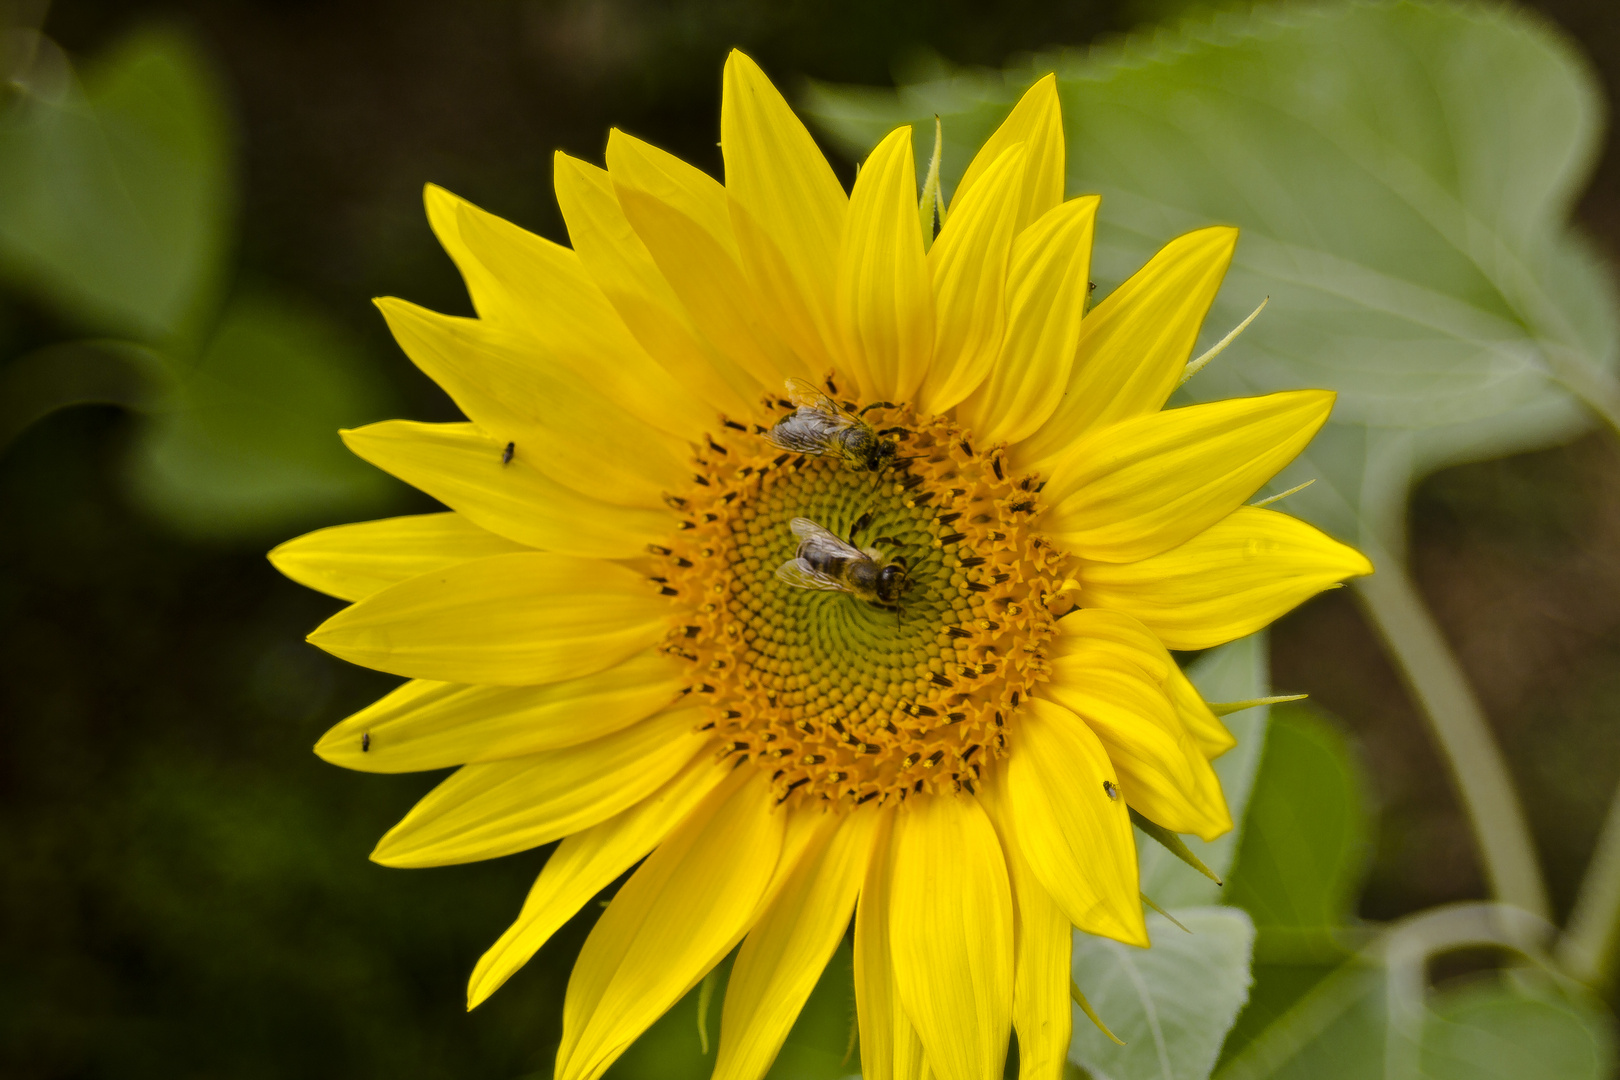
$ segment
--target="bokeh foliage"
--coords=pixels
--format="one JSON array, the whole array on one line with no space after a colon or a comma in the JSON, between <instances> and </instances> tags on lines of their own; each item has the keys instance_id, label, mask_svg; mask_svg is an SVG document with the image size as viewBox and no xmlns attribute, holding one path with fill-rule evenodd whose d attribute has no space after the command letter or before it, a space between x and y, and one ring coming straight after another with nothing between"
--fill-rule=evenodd
<instances>
[{"instance_id":1,"label":"bokeh foliage","mask_svg":"<svg viewBox=\"0 0 1620 1080\"><path fill-rule=\"evenodd\" d=\"M191 536L231 539L317 521L337 512L374 512L398 496L398 486L343 451L334 430L383 417L390 397L360 351L320 312L263 284L237 285L229 263L234 247L234 178L231 124L217 83L193 44L175 32L145 31L128 36L79 74L53 42L28 30L10 30L5 50L19 59L0 118L0 276L80 336L15 359L0 377L0 444L55 407L102 399L138 409L150 418L131 453L129 493L150 513Z\"/></svg>"}]
</instances>

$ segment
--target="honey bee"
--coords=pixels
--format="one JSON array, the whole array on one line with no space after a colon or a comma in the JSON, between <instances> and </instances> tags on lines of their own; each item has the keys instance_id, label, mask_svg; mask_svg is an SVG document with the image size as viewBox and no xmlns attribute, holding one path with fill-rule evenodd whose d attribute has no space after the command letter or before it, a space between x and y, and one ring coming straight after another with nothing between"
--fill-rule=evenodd
<instances>
[{"instance_id":1,"label":"honey bee","mask_svg":"<svg viewBox=\"0 0 1620 1080\"><path fill-rule=\"evenodd\" d=\"M886 439L858 414L843 408L831 397L803 378L791 378L785 383L796 412L783 417L765 433L766 439L783 450L815 456L834 454L858 470L875 471L893 460L897 451L895 440ZM884 401L866 407L892 406Z\"/></svg>"},{"instance_id":2,"label":"honey bee","mask_svg":"<svg viewBox=\"0 0 1620 1080\"><path fill-rule=\"evenodd\" d=\"M811 520L803 517L791 520L790 527L800 541L795 558L783 562L775 572L779 579L793 586L810 590L848 592L860 599L880 606L897 608L908 583L908 571L905 561L899 557L887 558L876 548L859 549Z\"/></svg>"}]
</instances>

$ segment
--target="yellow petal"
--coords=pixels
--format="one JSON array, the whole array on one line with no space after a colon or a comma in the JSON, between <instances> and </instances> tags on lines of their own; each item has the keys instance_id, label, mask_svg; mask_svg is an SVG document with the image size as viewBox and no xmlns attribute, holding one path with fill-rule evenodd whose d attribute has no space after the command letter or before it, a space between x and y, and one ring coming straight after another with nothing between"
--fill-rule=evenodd
<instances>
[{"instance_id":1,"label":"yellow petal","mask_svg":"<svg viewBox=\"0 0 1620 1080\"><path fill-rule=\"evenodd\" d=\"M1004 791L1021 852L1035 875L1072 924L1087 932L1142 946L1149 945L1139 899L1136 852L1125 801L1109 797L1103 782L1118 785L1118 778L1098 736L1070 711L1047 700L1031 699L1020 711L1007 764Z\"/></svg>"},{"instance_id":2,"label":"yellow petal","mask_svg":"<svg viewBox=\"0 0 1620 1080\"><path fill-rule=\"evenodd\" d=\"M1067 918L1035 878L1021 852L1005 806L1005 795L1000 791L1005 770L993 770L982 790L983 803L998 833L1007 862L1015 908L1015 969L1013 1021L1018 1040L1020 1080L1063 1080L1072 1029L1069 989L1071 977L1072 928Z\"/></svg>"},{"instance_id":3,"label":"yellow petal","mask_svg":"<svg viewBox=\"0 0 1620 1080\"><path fill-rule=\"evenodd\" d=\"M565 554L625 559L645 554L647 544L664 539L676 529L677 519L668 509L610 505L557 482L537 468L531 452L514 444L511 460L504 460L506 444L470 423L428 424L406 421L387 421L339 432L348 448L360 457L450 506L469 522L515 543Z\"/></svg>"},{"instance_id":4,"label":"yellow petal","mask_svg":"<svg viewBox=\"0 0 1620 1080\"><path fill-rule=\"evenodd\" d=\"M1018 192L1025 173L1026 153L1021 143L1008 148L953 210L928 254L934 294L936 324L933 362L919 394L920 410L926 413L943 413L968 396L987 375L1001 348L1006 324L1007 269L1015 233Z\"/></svg>"},{"instance_id":5,"label":"yellow petal","mask_svg":"<svg viewBox=\"0 0 1620 1080\"><path fill-rule=\"evenodd\" d=\"M917 196L910 127L897 128L869 156L856 180L840 256L838 287L839 314L848 342L847 359L863 395L868 401L909 399L920 383L931 359L934 325L931 282L916 209Z\"/></svg>"},{"instance_id":6,"label":"yellow petal","mask_svg":"<svg viewBox=\"0 0 1620 1080\"><path fill-rule=\"evenodd\" d=\"M1303 390L1207 403L1150 414L1094 431L1055 466L1043 494L1051 508L1044 527L1065 548L1086 559L1108 562L1136 562L1181 544L1236 509L1307 445L1328 417L1335 397L1332 391Z\"/></svg>"},{"instance_id":7,"label":"yellow petal","mask_svg":"<svg viewBox=\"0 0 1620 1080\"><path fill-rule=\"evenodd\" d=\"M854 971L861 1071L864 1080L922 1080L925 1074L922 1043L899 1001L893 957L890 915L893 889L892 844L895 812L893 807L879 811L875 828L872 852L856 911L854 942Z\"/></svg>"},{"instance_id":8,"label":"yellow petal","mask_svg":"<svg viewBox=\"0 0 1620 1080\"><path fill-rule=\"evenodd\" d=\"M864 807L849 813L821 813L812 807L798 813L816 816L816 833L777 895L743 943L727 984L718 1057L713 1080L757 1080L766 1073L849 924L859 889L866 873L877 813Z\"/></svg>"},{"instance_id":9,"label":"yellow petal","mask_svg":"<svg viewBox=\"0 0 1620 1080\"><path fill-rule=\"evenodd\" d=\"M724 73L721 131L727 190L733 201L733 221L744 265L759 294L766 320L780 331L818 375L838 358L832 345L835 279L849 199L806 129L753 60L735 50L729 55Z\"/></svg>"},{"instance_id":10,"label":"yellow petal","mask_svg":"<svg viewBox=\"0 0 1620 1080\"><path fill-rule=\"evenodd\" d=\"M1205 701L1198 690L1178 667L1173 667L1166 684L1178 715L1206 758L1212 759L1235 747L1237 740Z\"/></svg>"},{"instance_id":11,"label":"yellow petal","mask_svg":"<svg viewBox=\"0 0 1620 1080\"><path fill-rule=\"evenodd\" d=\"M1016 442L1035 432L1057 408L1072 368L1089 287L1089 268L1098 197L1088 196L1069 201L1053 208L1016 237L1010 261L1008 284L1008 326L1001 354L985 380L959 408L958 417L971 427L980 443Z\"/></svg>"},{"instance_id":12,"label":"yellow petal","mask_svg":"<svg viewBox=\"0 0 1620 1080\"><path fill-rule=\"evenodd\" d=\"M406 867L450 865L503 856L542 845L601 822L652 794L692 761L709 740L709 733L696 730L707 719L701 707L668 711L591 742L519 758L464 766L438 785L380 840L371 857L383 865Z\"/></svg>"},{"instance_id":13,"label":"yellow petal","mask_svg":"<svg viewBox=\"0 0 1620 1080\"><path fill-rule=\"evenodd\" d=\"M1063 638L1050 652L1051 678L1040 693L1075 713L1098 735L1118 776L1120 791L1128 805L1173 832L1195 834L1207 841L1230 830L1232 822L1218 781L1208 761L1182 724L1163 684L1141 669L1123 661L1090 654Z\"/></svg>"},{"instance_id":14,"label":"yellow petal","mask_svg":"<svg viewBox=\"0 0 1620 1080\"><path fill-rule=\"evenodd\" d=\"M503 445L509 441L551 479L609 503L643 507L662 506L664 494L690 482L689 448L636 420L604 395L592 381L537 353L532 342L483 321L446 316L391 297L377 301L397 341L414 363L450 394L473 422Z\"/></svg>"},{"instance_id":15,"label":"yellow petal","mask_svg":"<svg viewBox=\"0 0 1620 1080\"><path fill-rule=\"evenodd\" d=\"M747 767L735 770L648 858L619 892L585 941L570 980L564 1004L563 1033L556 1066L556 1080L595 1080L649 1026L731 950L752 925L777 864L787 813L773 806L774 797L765 773Z\"/></svg>"},{"instance_id":16,"label":"yellow petal","mask_svg":"<svg viewBox=\"0 0 1620 1080\"><path fill-rule=\"evenodd\" d=\"M385 587L429 571L491 555L524 551L525 546L490 532L455 513L434 513L335 526L312 532L277 546L267 557L278 570L295 582L345 600L358 600Z\"/></svg>"},{"instance_id":17,"label":"yellow petal","mask_svg":"<svg viewBox=\"0 0 1620 1080\"><path fill-rule=\"evenodd\" d=\"M915 797L900 808L895 819L890 932L899 998L922 1040L929 1068L943 1080L979 1080L1001 1076L1010 1034L1014 960L1013 911L1004 856L990 821L976 799L949 795Z\"/></svg>"},{"instance_id":18,"label":"yellow petal","mask_svg":"<svg viewBox=\"0 0 1620 1080\"><path fill-rule=\"evenodd\" d=\"M625 216L607 172L559 152L555 156L555 192L574 247L584 267L643 347L677 382L714 409L735 416L750 416L755 408L757 380L698 337L684 309Z\"/></svg>"},{"instance_id":19,"label":"yellow petal","mask_svg":"<svg viewBox=\"0 0 1620 1080\"><path fill-rule=\"evenodd\" d=\"M1171 649L1198 650L1235 640L1264 627L1311 596L1346 579L1374 572L1371 563L1360 553L1296 519L1270 510L1242 507L1186 543L1150 559L1128 564L1083 563L1077 572L1087 604L1125 612L1142 622Z\"/></svg>"},{"instance_id":20,"label":"yellow petal","mask_svg":"<svg viewBox=\"0 0 1620 1080\"><path fill-rule=\"evenodd\" d=\"M643 422L677 437L696 439L713 414L663 369L631 334L610 302L586 272L576 252L522 229L430 183L424 192L429 218L437 237L460 268L480 318L529 336L539 344L543 354L592 379L607 396Z\"/></svg>"},{"instance_id":21,"label":"yellow petal","mask_svg":"<svg viewBox=\"0 0 1620 1080\"><path fill-rule=\"evenodd\" d=\"M672 704L684 686L685 667L659 650L648 650L602 672L539 686L504 687L413 680L333 727L318 741L314 752L330 763L361 771L393 773L429 770L520 756L582 743L613 733Z\"/></svg>"},{"instance_id":22,"label":"yellow petal","mask_svg":"<svg viewBox=\"0 0 1620 1080\"><path fill-rule=\"evenodd\" d=\"M478 961L468 983L468 1009L478 1006L523 966L585 903L651 850L733 770L731 764L698 758L654 794L618 814L564 839L551 855L528 896L518 918Z\"/></svg>"},{"instance_id":23,"label":"yellow petal","mask_svg":"<svg viewBox=\"0 0 1620 1080\"><path fill-rule=\"evenodd\" d=\"M609 148L609 164L620 206L699 333L734 364L754 376L757 390L778 391L787 376L809 376L810 369L800 364L761 317L760 305L738 262L725 192L718 183L667 154L653 155L652 149L616 132Z\"/></svg>"},{"instance_id":24,"label":"yellow petal","mask_svg":"<svg viewBox=\"0 0 1620 1080\"><path fill-rule=\"evenodd\" d=\"M1054 647L1073 657L1096 654L1137 665L1164 687L1179 718L1206 758L1211 759L1232 748L1236 741L1151 630L1134 618L1122 612L1098 608L1086 608L1071 612L1057 623L1061 639Z\"/></svg>"},{"instance_id":25,"label":"yellow petal","mask_svg":"<svg viewBox=\"0 0 1620 1080\"><path fill-rule=\"evenodd\" d=\"M1060 404L1039 431L1013 449L1017 468L1045 471L1079 439L1096 428L1159 410L1178 383L1205 316L1223 278L1237 240L1237 229L1211 226L1172 240L1139 271L1084 316L1074 364Z\"/></svg>"},{"instance_id":26,"label":"yellow petal","mask_svg":"<svg viewBox=\"0 0 1620 1080\"><path fill-rule=\"evenodd\" d=\"M1031 86L1006 119L981 148L958 184L952 197L951 212L955 212L967 192L984 178L997 158L1011 146L1022 143L1030 157L1023 180L1016 194L1015 230L1021 231L1061 202L1065 185L1065 148L1060 105L1055 74L1048 74Z\"/></svg>"},{"instance_id":27,"label":"yellow petal","mask_svg":"<svg viewBox=\"0 0 1620 1080\"><path fill-rule=\"evenodd\" d=\"M689 219L695 228L712 241L735 263L739 257L731 222L727 194L724 186L700 169L653 145L617 129L611 129L605 156L609 175L616 187L632 187L664 203L681 216Z\"/></svg>"},{"instance_id":28,"label":"yellow petal","mask_svg":"<svg viewBox=\"0 0 1620 1080\"><path fill-rule=\"evenodd\" d=\"M538 552L491 557L457 565L389 587L337 613L309 635L310 642L350 662L404 676L450 682L526 685L550 682L597 672L661 641L668 630L670 603L639 575L616 563Z\"/></svg>"}]
</instances>

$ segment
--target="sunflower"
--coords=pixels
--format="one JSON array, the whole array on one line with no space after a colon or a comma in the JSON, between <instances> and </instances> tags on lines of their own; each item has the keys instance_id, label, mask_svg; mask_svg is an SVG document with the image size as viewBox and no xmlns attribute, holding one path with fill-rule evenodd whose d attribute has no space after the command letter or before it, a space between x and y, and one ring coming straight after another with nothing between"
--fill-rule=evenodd
<instances>
[{"instance_id":1,"label":"sunflower","mask_svg":"<svg viewBox=\"0 0 1620 1080\"><path fill-rule=\"evenodd\" d=\"M309 637L328 653L411 680L330 731L315 748L329 762L378 773L458 767L382 838L372 858L391 867L435 866L491 858L559 841L516 919L472 972L468 1007L485 1000L592 897L635 866L585 941L567 989L556 1076L592 1080L735 948L714 1075L751 1080L765 1073L852 918L861 1063L866 1077L999 1078L1014 1029L1024 1076L1058 1078L1070 1037L1071 928L1146 947L1130 811L1170 830L1212 839L1232 825L1211 761L1234 742L1166 650L1202 650L1253 632L1318 591L1372 568L1363 556L1292 517L1244 504L1325 422L1333 395L1313 389L1164 410L1234 250L1235 230L1209 227L1178 238L1088 312L1088 273L1097 197L1064 198L1064 146L1055 79L1037 82L971 162L943 216L919 197L910 128L896 129L870 154L848 195L804 127L753 61L734 52L725 67L722 134L726 184L621 131L610 134L604 170L558 153L554 182L573 248L552 244L429 186L430 224L466 279L478 318L447 317L392 298L379 305L403 351L455 399L467 423L384 422L342 433L353 452L440 500L451 511L329 528L281 545L270 557L291 578L351 602Z\"/></svg>"}]
</instances>

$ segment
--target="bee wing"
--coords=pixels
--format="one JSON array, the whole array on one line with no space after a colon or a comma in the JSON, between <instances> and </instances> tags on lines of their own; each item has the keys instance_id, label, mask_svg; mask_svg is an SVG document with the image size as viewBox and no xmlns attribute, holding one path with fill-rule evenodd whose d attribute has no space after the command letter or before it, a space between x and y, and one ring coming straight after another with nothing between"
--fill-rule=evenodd
<instances>
[{"instance_id":1,"label":"bee wing","mask_svg":"<svg viewBox=\"0 0 1620 1080\"><path fill-rule=\"evenodd\" d=\"M799 517L791 520L790 527L795 536L801 541L799 551L800 556L810 551L819 552L842 560L861 559L865 557L862 551L849 544L811 519Z\"/></svg>"},{"instance_id":2,"label":"bee wing","mask_svg":"<svg viewBox=\"0 0 1620 1080\"><path fill-rule=\"evenodd\" d=\"M846 585L831 577L818 572L802 559L796 558L783 562L774 573L776 577L790 585L808 590L825 591L850 591Z\"/></svg>"},{"instance_id":3,"label":"bee wing","mask_svg":"<svg viewBox=\"0 0 1620 1080\"><path fill-rule=\"evenodd\" d=\"M832 423L823 422L819 413L796 414L785 417L766 432L765 437L769 442L783 450L817 456L828 452L828 435L841 429Z\"/></svg>"},{"instance_id":4,"label":"bee wing","mask_svg":"<svg viewBox=\"0 0 1620 1080\"><path fill-rule=\"evenodd\" d=\"M796 406L837 415L842 411L834 399L811 382L800 377L790 377L785 383L791 401Z\"/></svg>"}]
</instances>

